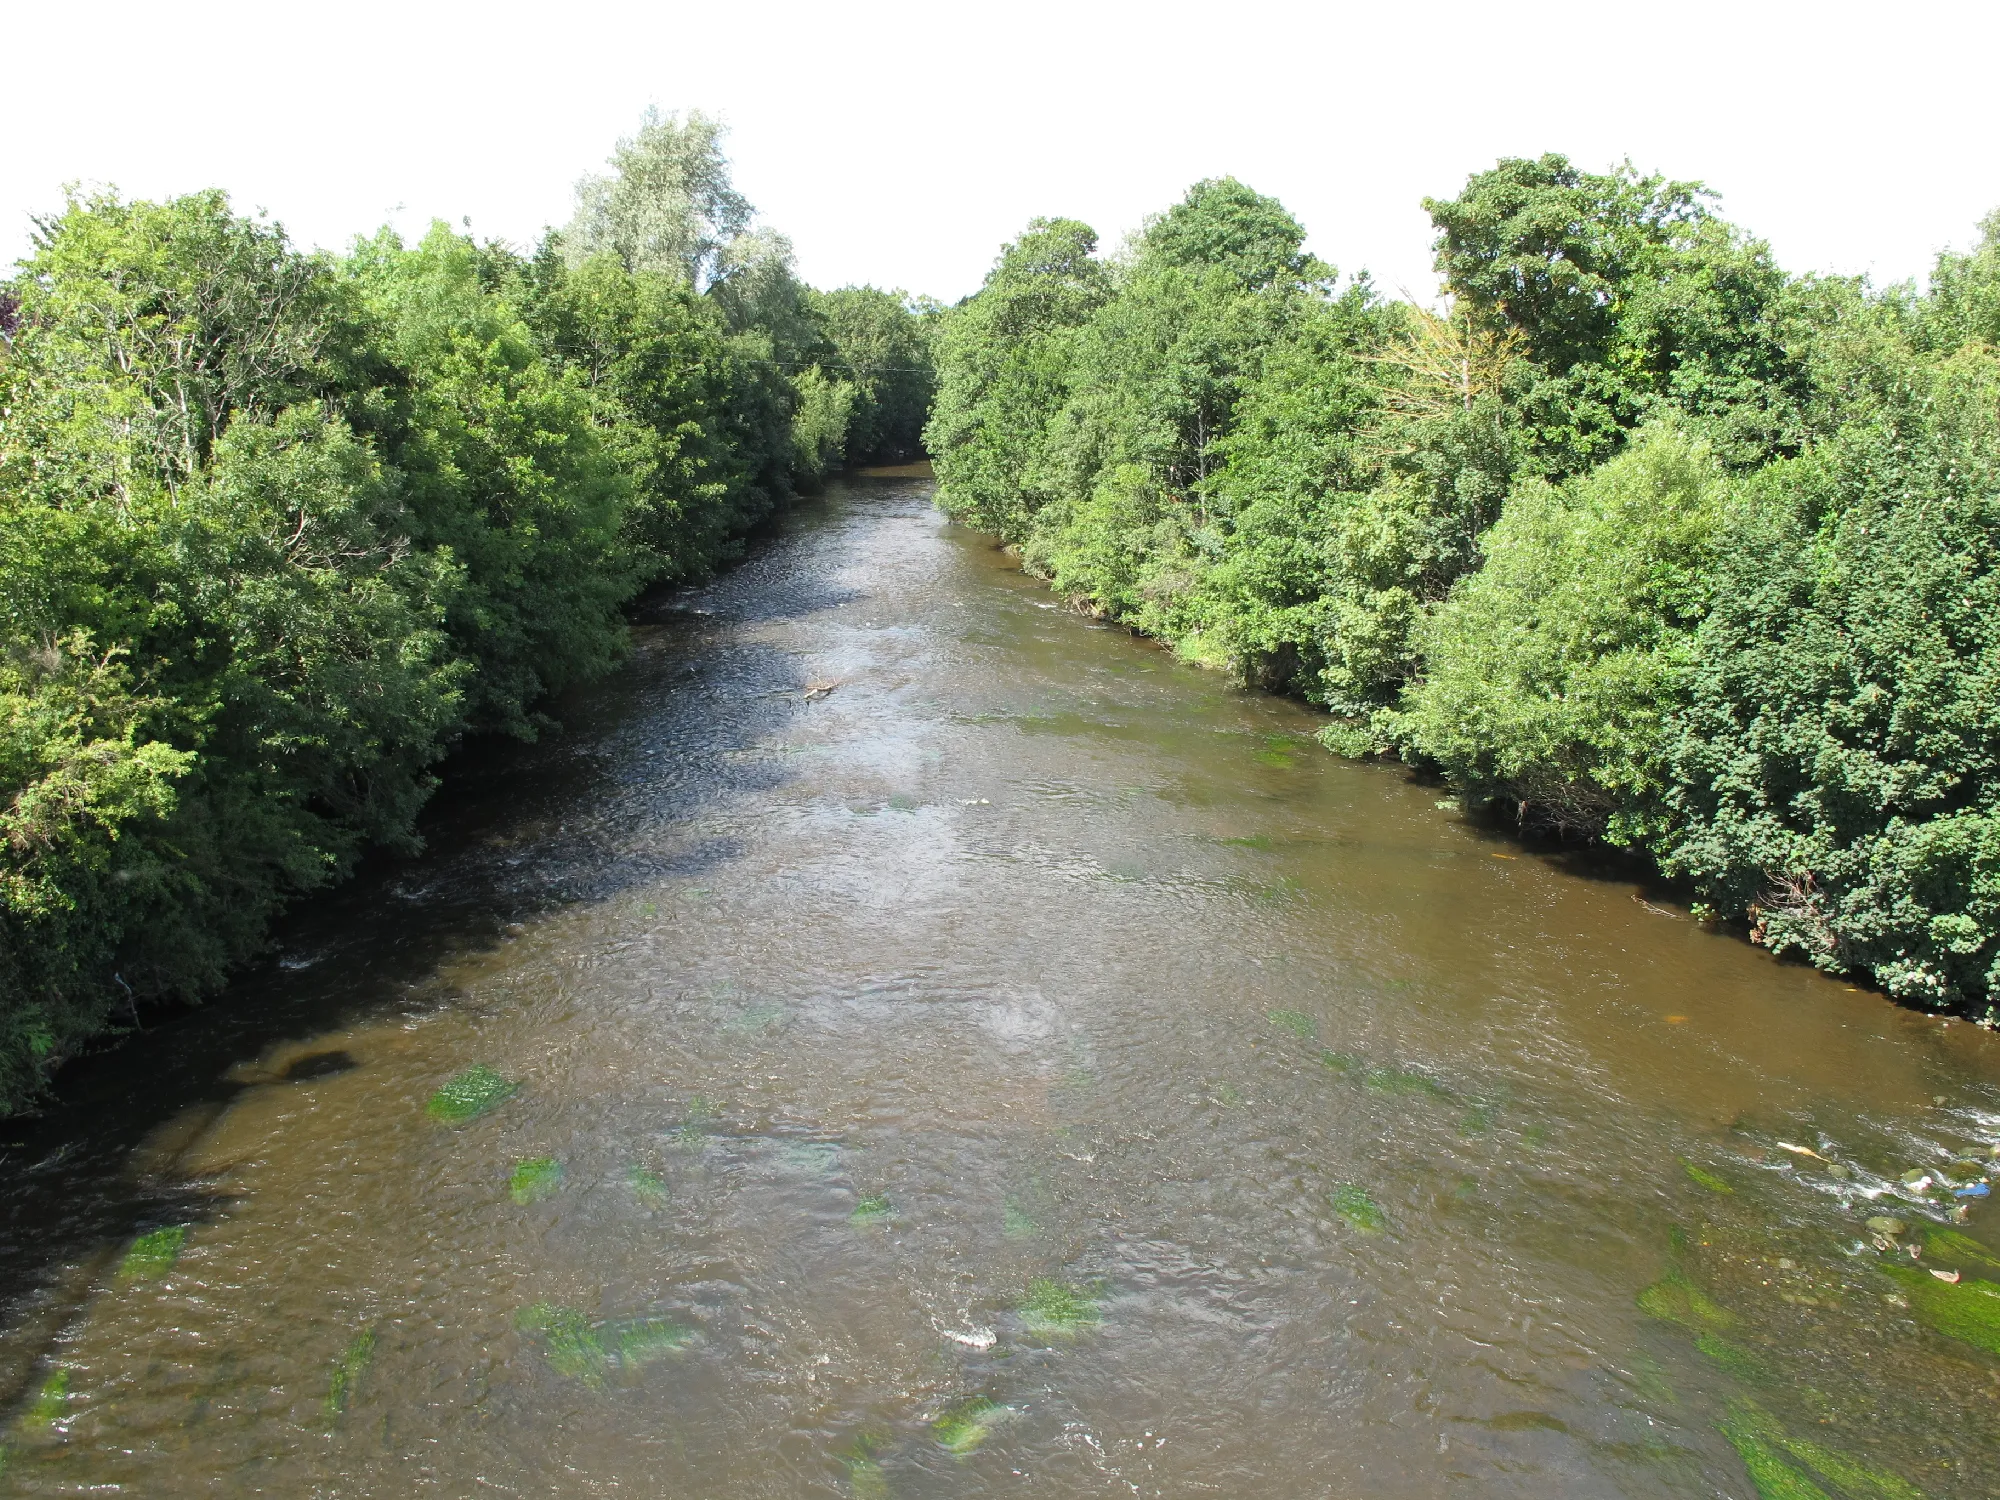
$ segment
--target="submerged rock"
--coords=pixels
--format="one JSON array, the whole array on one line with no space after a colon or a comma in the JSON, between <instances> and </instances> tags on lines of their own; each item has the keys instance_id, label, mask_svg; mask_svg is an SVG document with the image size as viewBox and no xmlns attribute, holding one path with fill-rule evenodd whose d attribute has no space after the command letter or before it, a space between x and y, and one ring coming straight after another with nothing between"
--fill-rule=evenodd
<instances>
[{"instance_id":1,"label":"submerged rock","mask_svg":"<svg viewBox=\"0 0 2000 1500\"><path fill-rule=\"evenodd\" d=\"M347 1409L359 1380L372 1360L378 1337L372 1328L355 1335L333 1363L324 1409L328 1418L337 1417Z\"/></svg>"},{"instance_id":2,"label":"submerged rock","mask_svg":"<svg viewBox=\"0 0 2000 1500\"><path fill-rule=\"evenodd\" d=\"M640 1203L649 1208L656 1208L665 1205L671 1196L665 1181L657 1174L637 1164L628 1167L626 1175L627 1185Z\"/></svg>"},{"instance_id":3,"label":"submerged rock","mask_svg":"<svg viewBox=\"0 0 2000 1500\"><path fill-rule=\"evenodd\" d=\"M982 1395L976 1395L954 1403L930 1423L933 1437L946 1450L959 1455L969 1454L978 1448L996 1428L1017 1414L1013 1410Z\"/></svg>"},{"instance_id":4,"label":"submerged rock","mask_svg":"<svg viewBox=\"0 0 2000 1500\"><path fill-rule=\"evenodd\" d=\"M1364 1188L1353 1184L1344 1184L1335 1188L1329 1196L1330 1205L1334 1213L1352 1229L1366 1235L1378 1234L1387 1227L1386 1217Z\"/></svg>"},{"instance_id":5,"label":"submerged rock","mask_svg":"<svg viewBox=\"0 0 2000 1500\"><path fill-rule=\"evenodd\" d=\"M525 1205L540 1201L553 1195L560 1189L564 1176L564 1170L560 1161L552 1156L520 1161L509 1178L509 1195L516 1204Z\"/></svg>"},{"instance_id":6,"label":"submerged rock","mask_svg":"<svg viewBox=\"0 0 2000 1500\"><path fill-rule=\"evenodd\" d=\"M1909 1482L1856 1458L1787 1432L1760 1406L1751 1400L1732 1401L1727 1418L1718 1427L1741 1457L1761 1500L1828 1500L1828 1492L1818 1481L1825 1481L1837 1494L1874 1500L1925 1500L1923 1492Z\"/></svg>"},{"instance_id":7,"label":"submerged rock","mask_svg":"<svg viewBox=\"0 0 2000 1500\"><path fill-rule=\"evenodd\" d=\"M1697 1333L1733 1327L1737 1320L1735 1315L1716 1303L1697 1287L1682 1269L1676 1266L1637 1295L1636 1301L1641 1310L1654 1317L1677 1324Z\"/></svg>"},{"instance_id":8,"label":"submerged rock","mask_svg":"<svg viewBox=\"0 0 2000 1500\"><path fill-rule=\"evenodd\" d=\"M1300 1011L1284 1009L1267 1012L1267 1019L1274 1025L1291 1032L1302 1041L1311 1041L1317 1034L1317 1023L1314 1018Z\"/></svg>"},{"instance_id":9,"label":"submerged rock","mask_svg":"<svg viewBox=\"0 0 2000 1500\"><path fill-rule=\"evenodd\" d=\"M450 1079L433 1094L426 1105L426 1113L430 1118L446 1123L463 1123L489 1112L518 1090L519 1084L506 1079L490 1067L480 1064L469 1068Z\"/></svg>"},{"instance_id":10,"label":"submerged rock","mask_svg":"<svg viewBox=\"0 0 2000 1500\"><path fill-rule=\"evenodd\" d=\"M1681 1163L1687 1177L1697 1185L1711 1192L1722 1194L1734 1194L1734 1188L1724 1180L1684 1158Z\"/></svg>"},{"instance_id":11,"label":"submerged rock","mask_svg":"<svg viewBox=\"0 0 2000 1500\"><path fill-rule=\"evenodd\" d=\"M602 1384L607 1373L615 1368L638 1369L693 1342L695 1330L667 1317L647 1317L593 1322L578 1310L551 1303L536 1303L517 1312L514 1322L517 1329L540 1336L545 1357L555 1372L593 1386Z\"/></svg>"},{"instance_id":12,"label":"submerged rock","mask_svg":"<svg viewBox=\"0 0 2000 1500\"><path fill-rule=\"evenodd\" d=\"M1896 1281L1919 1321L1936 1331L1994 1354L2000 1354L2000 1285L1986 1281L1946 1282L1932 1277L1926 1271L1898 1265L1884 1265L1883 1271Z\"/></svg>"},{"instance_id":13,"label":"submerged rock","mask_svg":"<svg viewBox=\"0 0 2000 1500\"><path fill-rule=\"evenodd\" d=\"M1097 1301L1081 1288L1047 1278L1038 1278L1030 1283L1027 1296L1019 1310L1025 1325L1031 1332L1067 1334L1098 1324L1103 1318Z\"/></svg>"},{"instance_id":14,"label":"submerged rock","mask_svg":"<svg viewBox=\"0 0 2000 1500\"><path fill-rule=\"evenodd\" d=\"M189 1232L188 1225L170 1225L155 1229L135 1239L121 1262L118 1274L122 1280L145 1279L164 1275L176 1262Z\"/></svg>"},{"instance_id":15,"label":"submerged rock","mask_svg":"<svg viewBox=\"0 0 2000 1500\"><path fill-rule=\"evenodd\" d=\"M1980 1242L1955 1230L1938 1227L1927 1230L1925 1236L1925 1249L1927 1253L1969 1263L2000 1269L2000 1256Z\"/></svg>"},{"instance_id":16,"label":"submerged rock","mask_svg":"<svg viewBox=\"0 0 2000 1500\"><path fill-rule=\"evenodd\" d=\"M45 1378L38 1389L23 1418L25 1425L32 1429L53 1427L62 1418L67 1408L69 1393L70 1371L59 1366Z\"/></svg>"}]
</instances>

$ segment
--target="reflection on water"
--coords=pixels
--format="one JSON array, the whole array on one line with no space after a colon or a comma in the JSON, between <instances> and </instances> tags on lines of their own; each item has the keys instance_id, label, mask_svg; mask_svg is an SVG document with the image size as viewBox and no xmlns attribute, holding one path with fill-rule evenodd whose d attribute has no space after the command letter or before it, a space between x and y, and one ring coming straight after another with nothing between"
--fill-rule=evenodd
<instances>
[{"instance_id":1,"label":"reflection on water","mask_svg":"<svg viewBox=\"0 0 2000 1500\"><path fill-rule=\"evenodd\" d=\"M1470 827L1399 769L1338 763L1309 746L1309 718L1058 610L983 540L945 525L918 474L851 483L730 577L653 609L627 672L564 709L567 732L461 777L432 820L432 851L301 917L267 974L66 1079L65 1109L5 1136L8 1458L0 1486L19 1494L597 1494L965 1496L1033 1484L1046 1494L1495 1496L1985 1496L2000 1492L2000 1242L1985 1193L2000 1129L2000 1051L1985 1033L1916 1016L1700 928L1624 884Z\"/></svg>"}]
</instances>

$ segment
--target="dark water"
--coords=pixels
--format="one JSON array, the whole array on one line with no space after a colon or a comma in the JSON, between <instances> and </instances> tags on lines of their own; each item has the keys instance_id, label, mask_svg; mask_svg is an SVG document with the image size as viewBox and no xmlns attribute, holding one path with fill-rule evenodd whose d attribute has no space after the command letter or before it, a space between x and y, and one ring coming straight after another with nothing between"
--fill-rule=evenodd
<instances>
[{"instance_id":1,"label":"dark water","mask_svg":"<svg viewBox=\"0 0 2000 1500\"><path fill-rule=\"evenodd\" d=\"M1648 894L1475 828L1399 769L1342 764L1310 745L1311 718L1057 609L981 538L946 526L912 476L851 483L727 579L652 612L629 670L563 710L568 732L462 779L436 812L431 854L325 903L289 928L281 963L227 1000L72 1073L61 1110L4 1138L8 1493L237 1496L594 1495L1751 1496L1745 1453L1771 1495L2000 1494L2000 1360L1978 1348L2000 1234L1975 1185L2000 1133L2000 1044L1979 1030L1922 1018L1701 928ZM432 1092L474 1064L519 1087L484 1115L456 1125L426 1115Z\"/></svg>"}]
</instances>

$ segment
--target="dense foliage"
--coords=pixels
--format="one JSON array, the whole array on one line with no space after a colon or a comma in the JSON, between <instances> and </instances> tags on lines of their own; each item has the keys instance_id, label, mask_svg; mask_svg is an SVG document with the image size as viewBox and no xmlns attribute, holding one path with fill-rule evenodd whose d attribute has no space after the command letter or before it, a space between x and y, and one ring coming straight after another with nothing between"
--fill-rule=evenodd
<instances>
[{"instance_id":1,"label":"dense foliage","mask_svg":"<svg viewBox=\"0 0 2000 1500\"><path fill-rule=\"evenodd\" d=\"M438 760L466 733L536 734L549 694L607 670L624 647L621 608L646 584L699 577L734 557L748 529L843 458L912 452L929 395L929 321L902 297L862 288L820 295L798 282L781 238L752 230L707 121L652 120L580 194L578 225L526 257L437 226L414 246L385 231L340 257L299 253L273 224L235 214L219 192L157 204L81 195L39 225L34 252L0 294L0 1111L32 1099L50 1065L148 1000L201 995L254 950L283 903L343 875L368 847L408 848Z\"/></svg>"},{"instance_id":2,"label":"dense foliage","mask_svg":"<svg viewBox=\"0 0 2000 1500\"><path fill-rule=\"evenodd\" d=\"M1706 910L1745 920L1754 939L1837 972L1869 974L1901 998L1988 1015L2000 980L2000 625L2000 214L1971 254L1943 256L1926 291L1786 275L1762 244L1718 217L1704 188L1622 170L1595 175L1551 156L1499 162L1450 200L1427 200L1447 296L1441 312L1387 300L1303 253L1303 232L1280 205L1231 180L1202 182L1109 258L1080 222L1036 220L938 332L940 389L929 431L944 506L968 523L996 531L1076 606L1163 637L1184 654L1328 708L1327 744L1348 754L1394 752L1437 768L1472 802L1507 808L1523 825L1628 846L1690 884Z\"/></svg>"}]
</instances>

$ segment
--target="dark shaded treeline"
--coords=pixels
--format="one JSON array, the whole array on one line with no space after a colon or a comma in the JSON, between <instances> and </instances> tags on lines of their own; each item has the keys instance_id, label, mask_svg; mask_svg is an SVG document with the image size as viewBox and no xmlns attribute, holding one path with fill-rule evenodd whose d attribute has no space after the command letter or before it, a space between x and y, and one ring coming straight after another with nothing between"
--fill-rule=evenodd
<instances>
[{"instance_id":1,"label":"dark shaded treeline","mask_svg":"<svg viewBox=\"0 0 2000 1500\"><path fill-rule=\"evenodd\" d=\"M944 505L968 523L997 532L1076 605L1161 637L1186 656L1322 704L1334 718L1322 738L1344 754L1392 753L1437 767L1469 801L1506 807L1526 826L1625 845L1694 889L1702 911L1745 920L1755 940L1833 971L1870 976L1903 1001L1989 1017L2000 970L2000 353L2000 215L1972 253L1943 255L1927 289L1785 274L1762 243L1719 217L1702 187L1622 170L1598 176L1548 156L1502 162L1449 200L1428 200L1447 299L1437 311L1388 299L1303 252L1304 231L1279 204L1232 180L1201 182L1111 258L1081 222L1035 220L940 330L940 392L929 430Z\"/></svg>"},{"instance_id":2,"label":"dark shaded treeline","mask_svg":"<svg viewBox=\"0 0 2000 1500\"><path fill-rule=\"evenodd\" d=\"M33 1099L51 1065L154 1000L199 997L257 948L278 909L346 874L367 848L408 849L438 761L468 733L532 737L549 726L540 704L620 659L626 605L645 587L700 578L737 557L747 531L838 463L913 455L930 398L929 319L900 293L804 287L781 237L757 230L729 183L712 122L653 118L581 192L578 219L527 256L437 225L416 245L385 231L338 257L297 252L274 224L235 214L219 191L158 204L82 195L38 225L34 252L0 294L7 334L0 379L0 1113Z\"/></svg>"}]
</instances>

